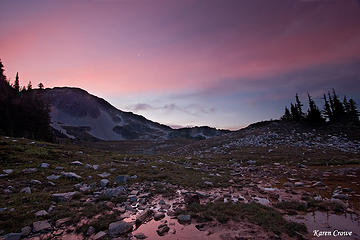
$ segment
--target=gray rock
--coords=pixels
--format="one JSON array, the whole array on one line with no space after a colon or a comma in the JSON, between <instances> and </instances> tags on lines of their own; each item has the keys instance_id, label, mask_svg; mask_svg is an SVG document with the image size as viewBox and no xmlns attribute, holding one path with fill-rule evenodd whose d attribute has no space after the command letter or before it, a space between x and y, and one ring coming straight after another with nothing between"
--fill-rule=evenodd
<instances>
[{"instance_id":1,"label":"gray rock","mask_svg":"<svg viewBox=\"0 0 360 240\"><path fill-rule=\"evenodd\" d=\"M332 196L332 197L336 199L346 200L350 199L349 198L347 194L337 193Z\"/></svg>"},{"instance_id":2,"label":"gray rock","mask_svg":"<svg viewBox=\"0 0 360 240\"><path fill-rule=\"evenodd\" d=\"M70 217L66 217L68 218L64 218L60 219L55 222L55 226L58 228L62 226L64 224L72 220L71 219Z\"/></svg>"},{"instance_id":3,"label":"gray rock","mask_svg":"<svg viewBox=\"0 0 360 240\"><path fill-rule=\"evenodd\" d=\"M294 184L290 182L287 182L282 185L285 187L293 187L294 185Z\"/></svg>"},{"instance_id":4,"label":"gray rock","mask_svg":"<svg viewBox=\"0 0 360 240\"><path fill-rule=\"evenodd\" d=\"M136 239L145 239L148 237L143 233L137 233L133 235Z\"/></svg>"},{"instance_id":5,"label":"gray rock","mask_svg":"<svg viewBox=\"0 0 360 240\"><path fill-rule=\"evenodd\" d=\"M132 203L137 201L137 199L136 195L129 195L128 198L128 200Z\"/></svg>"},{"instance_id":6,"label":"gray rock","mask_svg":"<svg viewBox=\"0 0 360 240\"><path fill-rule=\"evenodd\" d=\"M128 179L129 179L129 176L127 175L120 175L116 177L115 182L119 184L126 184Z\"/></svg>"},{"instance_id":7,"label":"gray rock","mask_svg":"<svg viewBox=\"0 0 360 240\"><path fill-rule=\"evenodd\" d=\"M209 181L205 181L204 184L209 186L213 186L213 183Z\"/></svg>"},{"instance_id":8,"label":"gray rock","mask_svg":"<svg viewBox=\"0 0 360 240\"><path fill-rule=\"evenodd\" d=\"M31 194L31 190L30 187L25 187L21 189L20 192L22 193Z\"/></svg>"},{"instance_id":9,"label":"gray rock","mask_svg":"<svg viewBox=\"0 0 360 240\"><path fill-rule=\"evenodd\" d=\"M3 236L5 240L20 240L22 235L20 234L22 233L9 233Z\"/></svg>"},{"instance_id":10,"label":"gray rock","mask_svg":"<svg viewBox=\"0 0 360 240\"><path fill-rule=\"evenodd\" d=\"M41 211L37 211L35 214L35 217L40 217L49 215L48 214L48 212L44 210L39 210Z\"/></svg>"},{"instance_id":11,"label":"gray rock","mask_svg":"<svg viewBox=\"0 0 360 240\"><path fill-rule=\"evenodd\" d=\"M86 234L88 236L89 236L95 233L96 230L95 229L93 226L90 226L87 231Z\"/></svg>"},{"instance_id":12,"label":"gray rock","mask_svg":"<svg viewBox=\"0 0 360 240\"><path fill-rule=\"evenodd\" d=\"M319 181L315 183L311 186L314 187L319 187L326 186L320 181Z\"/></svg>"},{"instance_id":13,"label":"gray rock","mask_svg":"<svg viewBox=\"0 0 360 240\"><path fill-rule=\"evenodd\" d=\"M255 165L256 163L256 161L254 160L250 160L246 162L250 165Z\"/></svg>"},{"instance_id":14,"label":"gray rock","mask_svg":"<svg viewBox=\"0 0 360 240\"><path fill-rule=\"evenodd\" d=\"M41 163L40 167L43 168L49 168L50 164L46 163Z\"/></svg>"},{"instance_id":15,"label":"gray rock","mask_svg":"<svg viewBox=\"0 0 360 240\"><path fill-rule=\"evenodd\" d=\"M41 221L33 222L33 232L39 232L44 231L51 230L51 226L47 220L43 220L45 221Z\"/></svg>"},{"instance_id":16,"label":"gray rock","mask_svg":"<svg viewBox=\"0 0 360 240\"><path fill-rule=\"evenodd\" d=\"M63 176L70 179L81 179L81 176L77 175L76 173L70 172L61 172L62 176Z\"/></svg>"},{"instance_id":17,"label":"gray rock","mask_svg":"<svg viewBox=\"0 0 360 240\"><path fill-rule=\"evenodd\" d=\"M305 185L303 182L295 182L295 186L297 187L301 187Z\"/></svg>"},{"instance_id":18,"label":"gray rock","mask_svg":"<svg viewBox=\"0 0 360 240\"><path fill-rule=\"evenodd\" d=\"M165 214L161 212L157 212L159 213L155 213L154 216L154 220L157 221L158 221L164 218L165 216Z\"/></svg>"},{"instance_id":19,"label":"gray rock","mask_svg":"<svg viewBox=\"0 0 360 240\"><path fill-rule=\"evenodd\" d=\"M103 188L107 186L109 182L109 180L107 179L102 179L100 182L100 186Z\"/></svg>"},{"instance_id":20,"label":"gray rock","mask_svg":"<svg viewBox=\"0 0 360 240\"><path fill-rule=\"evenodd\" d=\"M70 165L81 166L84 164L82 162L78 161L74 161L70 163L72 164Z\"/></svg>"},{"instance_id":21,"label":"gray rock","mask_svg":"<svg viewBox=\"0 0 360 240\"><path fill-rule=\"evenodd\" d=\"M41 185L42 183L42 182L38 180L32 179L30 182L30 184Z\"/></svg>"},{"instance_id":22,"label":"gray rock","mask_svg":"<svg viewBox=\"0 0 360 240\"><path fill-rule=\"evenodd\" d=\"M118 187L116 188L110 188L106 189L101 192L101 195L108 197L118 197L124 194L125 192L125 191L124 187Z\"/></svg>"},{"instance_id":23,"label":"gray rock","mask_svg":"<svg viewBox=\"0 0 360 240\"><path fill-rule=\"evenodd\" d=\"M13 169L6 169L2 171L5 172L7 174L12 174L13 173Z\"/></svg>"},{"instance_id":24,"label":"gray rock","mask_svg":"<svg viewBox=\"0 0 360 240\"><path fill-rule=\"evenodd\" d=\"M66 193L60 193L52 194L52 197L57 201L68 201L72 199L76 193L77 192L68 192Z\"/></svg>"},{"instance_id":25,"label":"gray rock","mask_svg":"<svg viewBox=\"0 0 360 240\"><path fill-rule=\"evenodd\" d=\"M104 173L98 174L97 175L102 178L106 178L110 176L111 174L106 172L102 172Z\"/></svg>"},{"instance_id":26,"label":"gray rock","mask_svg":"<svg viewBox=\"0 0 360 240\"><path fill-rule=\"evenodd\" d=\"M26 226L22 228L21 231L21 235L24 236L28 236L31 232L32 230L30 226Z\"/></svg>"},{"instance_id":27,"label":"gray rock","mask_svg":"<svg viewBox=\"0 0 360 240\"><path fill-rule=\"evenodd\" d=\"M137 224L141 224L147 220L151 215L152 214L152 210L148 209L146 209L137 216L136 221Z\"/></svg>"},{"instance_id":28,"label":"gray rock","mask_svg":"<svg viewBox=\"0 0 360 240\"><path fill-rule=\"evenodd\" d=\"M191 222L191 216L189 215L179 215L177 218L180 224L181 223L187 223Z\"/></svg>"},{"instance_id":29,"label":"gray rock","mask_svg":"<svg viewBox=\"0 0 360 240\"><path fill-rule=\"evenodd\" d=\"M162 236L170 230L170 229L167 225L166 223L159 225L157 230L155 231L159 234L158 235Z\"/></svg>"},{"instance_id":30,"label":"gray rock","mask_svg":"<svg viewBox=\"0 0 360 240\"><path fill-rule=\"evenodd\" d=\"M116 222L110 223L109 228L109 234L113 237L119 236L120 235L131 231L133 227L130 223L122 221L118 221Z\"/></svg>"},{"instance_id":31,"label":"gray rock","mask_svg":"<svg viewBox=\"0 0 360 240\"><path fill-rule=\"evenodd\" d=\"M64 168L65 167L58 166L54 169L59 170L63 170Z\"/></svg>"},{"instance_id":32,"label":"gray rock","mask_svg":"<svg viewBox=\"0 0 360 240\"><path fill-rule=\"evenodd\" d=\"M51 181L52 181L56 180L60 178L60 175L55 175L53 174L47 177L47 179Z\"/></svg>"},{"instance_id":33,"label":"gray rock","mask_svg":"<svg viewBox=\"0 0 360 240\"><path fill-rule=\"evenodd\" d=\"M23 169L22 172L25 173L34 173L38 171L38 169L36 168L30 168L26 169Z\"/></svg>"},{"instance_id":34,"label":"gray rock","mask_svg":"<svg viewBox=\"0 0 360 240\"><path fill-rule=\"evenodd\" d=\"M98 232L92 239L94 240L98 240L105 239L105 236L108 234L106 232L102 231Z\"/></svg>"},{"instance_id":35,"label":"gray rock","mask_svg":"<svg viewBox=\"0 0 360 240\"><path fill-rule=\"evenodd\" d=\"M97 170L99 167L99 165L94 165L91 167L95 170Z\"/></svg>"}]
</instances>

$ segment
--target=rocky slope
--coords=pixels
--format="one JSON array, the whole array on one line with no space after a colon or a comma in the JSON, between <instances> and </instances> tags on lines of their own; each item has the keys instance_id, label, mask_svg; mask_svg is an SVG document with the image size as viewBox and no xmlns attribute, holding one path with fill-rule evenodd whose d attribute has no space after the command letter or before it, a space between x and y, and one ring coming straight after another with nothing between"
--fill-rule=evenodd
<instances>
[{"instance_id":1,"label":"rocky slope","mask_svg":"<svg viewBox=\"0 0 360 240\"><path fill-rule=\"evenodd\" d=\"M92 140L104 140L108 141L125 140L154 139L184 138L203 139L224 134L228 132L206 127L202 127L178 129L173 129L167 126L149 120L139 115L117 109L105 100L90 94L84 90L77 88L62 87L62 88L45 89L38 92L42 97L45 102L49 104L50 108L51 126L63 135L71 139Z\"/></svg>"}]
</instances>

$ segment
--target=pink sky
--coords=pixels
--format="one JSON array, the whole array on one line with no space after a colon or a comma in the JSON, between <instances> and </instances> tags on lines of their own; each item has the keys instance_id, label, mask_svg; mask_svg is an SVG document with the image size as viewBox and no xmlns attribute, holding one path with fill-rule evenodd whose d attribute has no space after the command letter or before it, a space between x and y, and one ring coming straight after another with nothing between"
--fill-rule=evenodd
<instances>
[{"instance_id":1,"label":"pink sky","mask_svg":"<svg viewBox=\"0 0 360 240\"><path fill-rule=\"evenodd\" d=\"M153 99L158 99L167 94L192 92L215 87L231 78L228 89L234 90L249 89L249 83L257 83L256 86L268 86L273 77L341 64L352 64L360 59L360 4L354 0L319 0L315 1L287 0L276 1L260 0L249 1L191 0L156 0L152 1L138 0L111 0L45 1L5 0L0 3L0 26L2 33L0 40L0 57L4 63L7 76L13 79L18 71L25 86L29 80L35 85L42 81L46 87L65 86L75 86L80 87L114 102L117 96L138 96L138 104L146 100L146 96L151 95ZM280 96L274 88L273 92L267 88L269 96ZM262 87L254 95L254 99L261 93ZM198 122L207 123L206 116ZM153 117L149 111L147 117L157 118L156 113ZM119 107L128 105L122 102Z\"/></svg>"}]
</instances>

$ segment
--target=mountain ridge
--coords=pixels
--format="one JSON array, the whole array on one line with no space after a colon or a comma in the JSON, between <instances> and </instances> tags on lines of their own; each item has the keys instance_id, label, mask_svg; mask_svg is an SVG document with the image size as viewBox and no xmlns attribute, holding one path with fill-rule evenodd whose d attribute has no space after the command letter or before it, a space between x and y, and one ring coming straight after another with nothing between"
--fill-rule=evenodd
<instances>
[{"instance_id":1,"label":"mountain ridge","mask_svg":"<svg viewBox=\"0 0 360 240\"><path fill-rule=\"evenodd\" d=\"M187 128L174 129L166 125L152 121L140 115L130 112L126 112L116 108L104 99L94 95L81 88L69 87L55 87L41 90L37 90L37 93L50 108L51 126L63 135L69 138L83 140L103 140L107 141L126 140L140 140L185 138L196 139L205 139L231 132L226 130L220 130L206 126Z\"/></svg>"}]
</instances>

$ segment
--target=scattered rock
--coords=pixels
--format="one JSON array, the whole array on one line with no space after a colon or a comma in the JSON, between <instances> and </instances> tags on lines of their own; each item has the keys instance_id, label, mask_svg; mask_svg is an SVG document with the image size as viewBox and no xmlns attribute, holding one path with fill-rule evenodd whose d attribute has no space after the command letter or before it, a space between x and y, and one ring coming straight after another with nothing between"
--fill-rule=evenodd
<instances>
[{"instance_id":1,"label":"scattered rock","mask_svg":"<svg viewBox=\"0 0 360 240\"><path fill-rule=\"evenodd\" d=\"M70 163L72 164L70 165L81 166L84 164L82 162L78 161L74 161Z\"/></svg>"},{"instance_id":2,"label":"scattered rock","mask_svg":"<svg viewBox=\"0 0 360 240\"><path fill-rule=\"evenodd\" d=\"M5 240L20 240L22 235L21 233L9 233L3 236Z\"/></svg>"},{"instance_id":3,"label":"scattered rock","mask_svg":"<svg viewBox=\"0 0 360 240\"><path fill-rule=\"evenodd\" d=\"M5 172L7 174L12 174L13 173L13 169L6 169L2 171Z\"/></svg>"},{"instance_id":4,"label":"scattered rock","mask_svg":"<svg viewBox=\"0 0 360 240\"><path fill-rule=\"evenodd\" d=\"M151 215L152 214L152 210L148 209L145 210L137 216L136 221L137 224L141 224L147 220Z\"/></svg>"},{"instance_id":5,"label":"scattered rock","mask_svg":"<svg viewBox=\"0 0 360 240\"><path fill-rule=\"evenodd\" d=\"M136 239L145 239L148 237L143 233L137 233L133 235Z\"/></svg>"},{"instance_id":6,"label":"scattered rock","mask_svg":"<svg viewBox=\"0 0 360 240\"><path fill-rule=\"evenodd\" d=\"M100 186L103 188L107 186L109 182L109 180L107 179L104 179L100 180Z\"/></svg>"},{"instance_id":7,"label":"scattered rock","mask_svg":"<svg viewBox=\"0 0 360 240\"><path fill-rule=\"evenodd\" d=\"M101 195L108 197L118 197L124 194L125 193L125 189L122 187L118 187L116 188L110 188L106 189L101 192Z\"/></svg>"},{"instance_id":8,"label":"scattered rock","mask_svg":"<svg viewBox=\"0 0 360 240\"><path fill-rule=\"evenodd\" d=\"M116 222L110 223L109 228L109 234L113 237L119 236L120 235L131 231L132 229L132 225L130 223L122 221L118 221Z\"/></svg>"},{"instance_id":9,"label":"scattered rock","mask_svg":"<svg viewBox=\"0 0 360 240\"><path fill-rule=\"evenodd\" d=\"M294 183L296 187L301 187L305 185L303 182L296 182Z\"/></svg>"},{"instance_id":10,"label":"scattered rock","mask_svg":"<svg viewBox=\"0 0 360 240\"><path fill-rule=\"evenodd\" d=\"M179 215L177 218L180 224L181 223L187 223L191 222L191 216L189 215Z\"/></svg>"},{"instance_id":11,"label":"scattered rock","mask_svg":"<svg viewBox=\"0 0 360 240\"><path fill-rule=\"evenodd\" d=\"M87 231L86 234L88 236L89 236L95 233L96 230L95 229L93 226L90 226Z\"/></svg>"},{"instance_id":12,"label":"scattered rock","mask_svg":"<svg viewBox=\"0 0 360 240\"><path fill-rule=\"evenodd\" d=\"M38 221L33 223L33 232L39 232L44 231L51 230L51 226L47 220L43 220L45 221Z\"/></svg>"},{"instance_id":13,"label":"scattered rock","mask_svg":"<svg viewBox=\"0 0 360 240\"><path fill-rule=\"evenodd\" d=\"M23 169L22 172L25 173L34 173L38 171L38 169L36 168L30 168L26 169Z\"/></svg>"},{"instance_id":14,"label":"scattered rock","mask_svg":"<svg viewBox=\"0 0 360 240\"><path fill-rule=\"evenodd\" d=\"M25 187L21 189L20 192L22 193L31 194L31 190L30 187Z\"/></svg>"},{"instance_id":15,"label":"scattered rock","mask_svg":"<svg viewBox=\"0 0 360 240\"><path fill-rule=\"evenodd\" d=\"M349 199L347 198L349 198L347 194L337 193L332 196L332 197L336 199L347 200Z\"/></svg>"},{"instance_id":16,"label":"scattered rock","mask_svg":"<svg viewBox=\"0 0 360 240\"><path fill-rule=\"evenodd\" d=\"M60 219L55 222L55 226L58 228L62 226L64 224L72 220L71 219L70 217L66 217L68 218L64 218Z\"/></svg>"},{"instance_id":17,"label":"scattered rock","mask_svg":"<svg viewBox=\"0 0 360 240\"><path fill-rule=\"evenodd\" d=\"M106 178L110 176L112 174L105 172L104 173L98 174L97 175L102 178Z\"/></svg>"},{"instance_id":18,"label":"scattered rock","mask_svg":"<svg viewBox=\"0 0 360 240\"><path fill-rule=\"evenodd\" d=\"M315 183L311 186L314 187L321 187L326 186L320 181L319 181Z\"/></svg>"},{"instance_id":19,"label":"scattered rock","mask_svg":"<svg viewBox=\"0 0 360 240\"><path fill-rule=\"evenodd\" d=\"M32 179L30 182L30 184L41 185L42 183L42 182L38 180Z\"/></svg>"},{"instance_id":20,"label":"scattered rock","mask_svg":"<svg viewBox=\"0 0 360 240\"><path fill-rule=\"evenodd\" d=\"M157 230L156 230L158 234L158 235L162 236L170 230L170 229L167 225L166 223L159 225Z\"/></svg>"},{"instance_id":21,"label":"scattered rock","mask_svg":"<svg viewBox=\"0 0 360 240\"><path fill-rule=\"evenodd\" d=\"M70 179L81 179L81 176L77 175L76 173L70 172L61 172L62 176L63 176Z\"/></svg>"},{"instance_id":22,"label":"scattered rock","mask_svg":"<svg viewBox=\"0 0 360 240\"><path fill-rule=\"evenodd\" d=\"M53 174L47 177L47 179L51 181L53 181L58 179L62 176L58 175L55 175Z\"/></svg>"},{"instance_id":23,"label":"scattered rock","mask_svg":"<svg viewBox=\"0 0 360 240\"><path fill-rule=\"evenodd\" d=\"M41 217L49 215L48 214L48 212L44 210L39 210L41 211L37 211L35 214L35 217Z\"/></svg>"},{"instance_id":24,"label":"scattered rock","mask_svg":"<svg viewBox=\"0 0 360 240\"><path fill-rule=\"evenodd\" d=\"M105 236L108 234L106 232L102 231L98 232L92 239L94 240L98 240L105 239Z\"/></svg>"},{"instance_id":25,"label":"scattered rock","mask_svg":"<svg viewBox=\"0 0 360 240\"><path fill-rule=\"evenodd\" d=\"M115 182L118 184L126 184L129 177L128 175L120 175L116 177Z\"/></svg>"},{"instance_id":26,"label":"scattered rock","mask_svg":"<svg viewBox=\"0 0 360 240\"><path fill-rule=\"evenodd\" d=\"M161 212L157 212L159 213L155 213L154 216L154 220L157 221L158 221L164 218L165 216L165 214Z\"/></svg>"},{"instance_id":27,"label":"scattered rock","mask_svg":"<svg viewBox=\"0 0 360 240\"><path fill-rule=\"evenodd\" d=\"M250 160L246 162L250 165L255 165L256 163L256 161L254 160Z\"/></svg>"},{"instance_id":28,"label":"scattered rock","mask_svg":"<svg viewBox=\"0 0 360 240\"><path fill-rule=\"evenodd\" d=\"M209 181L205 181L204 184L209 186L213 186L213 183Z\"/></svg>"},{"instance_id":29,"label":"scattered rock","mask_svg":"<svg viewBox=\"0 0 360 240\"><path fill-rule=\"evenodd\" d=\"M57 201L68 201L70 200L75 196L76 192L68 192L66 193L60 193L52 194L52 197Z\"/></svg>"},{"instance_id":30,"label":"scattered rock","mask_svg":"<svg viewBox=\"0 0 360 240\"><path fill-rule=\"evenodd\" d=\"M26 226L22 228L21 231L21 235L24 236L28 236L31 232L32 230L30 226Z\"/></svg>"},{"instance_id":31,"label":"scattered rock","mask_svg":"<svg viewBox=\"0 0 360 240\"><path fill-rule=\"evenodd\" d=\"M40 166L42 168L49 168L50 164L46 163L41 163Z\"/></svg>"},{"instance_id":32,"label":"scattered rock","mask_svg":"<svg viewBox=\"0 0 360 240\"><path fill-rule=\"evenodd\" d=\"M287 182L282 185L285 187L293 187L294 185L294 184L290 182Z\"/></svg>"}]
</instances>

